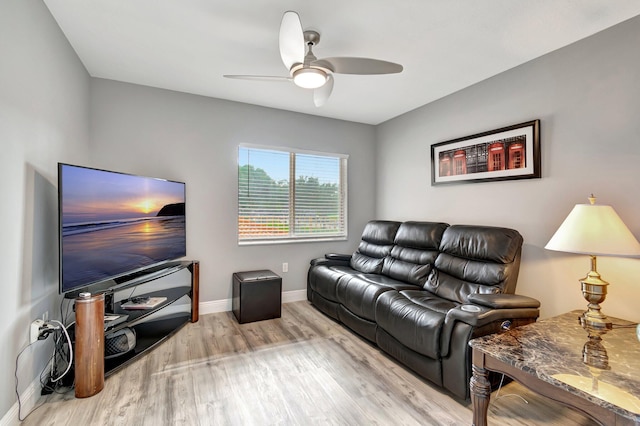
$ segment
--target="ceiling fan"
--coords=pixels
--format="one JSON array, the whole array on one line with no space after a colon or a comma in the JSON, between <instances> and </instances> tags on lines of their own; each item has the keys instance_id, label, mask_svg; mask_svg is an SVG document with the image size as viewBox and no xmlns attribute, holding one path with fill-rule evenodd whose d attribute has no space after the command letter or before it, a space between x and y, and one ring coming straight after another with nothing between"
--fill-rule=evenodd
<instances>
[{"instance_id":1,"label":"ceiling fan","mask_svg":"<svg viewBox=\"0 0 640 426\"><path fill-rule=\"evenodd\" d=\"M293 11L286 11L283 16L280 28L279 39L279 48L282 61L289 72L289 76L232 75L225 75L223 77L250 80L273 81L291 81L299 87L314 90L314 104L319 107L325 104L331 94L334 82L333 73L367 75L400 73L403 69L402 65L390 62L368 58L352 57L332 57L318 60L311 49L320 42L320 33L311 30L303 31L299 15Z\"/></svg>"}]
</instances>

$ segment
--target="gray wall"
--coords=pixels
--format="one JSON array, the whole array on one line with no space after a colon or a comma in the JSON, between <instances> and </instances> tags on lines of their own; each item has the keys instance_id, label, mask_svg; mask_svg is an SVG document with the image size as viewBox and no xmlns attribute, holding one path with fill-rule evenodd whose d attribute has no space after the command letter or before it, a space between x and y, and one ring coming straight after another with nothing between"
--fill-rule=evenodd
<instances>
[{"instance_id":1,"label":"gray wall","mask_svg":"<svg viewBox=\"0 0 640 426\"><path fill-rule=\"evenodd\" d=\"M59 318L59 298L57 294L57 161L86 162L88 158L89 123L89 76L42 2L38 0L3 0L0 4L0 189L3 198L0 213L0 258L4 261L0 273L0 325L0 418L4 415L16 401L14 372L17 353L28 344L28 330L30 322L47 310L50 316ZM45 365L52 351L47 343L38 342L27 349L21 357L18 372L20 382L19 391L23 392Z\"/></svg>"},{"instance_id":2,"label":"gray wall","mask_svg":"<svg viewBox=\"0 0 640 426\"><path fill-rule=\"evenodd\" d=\"M201 261L200 299L204 302L231 298L231 276L236 270L270 269L283 276L283 291L305 290L308 261L329 251L353 252L365 223L373 216L375 183L375 130L373 126L317 117L106 80L94 79L91 85L91 166L182 181L187 183L187 257ZM302 243L278 245L237 246L237 148L240 143L262 144L349 154L348 184L349 241L336 243ZM289 262L289 273L281 273L283 262Z\"/></svg>"},{"instance_id":3,"label":"gray wall","mask_svg":"<svg viewBox=\"0 0 640 426\"><path fill-rule=\"evenodd\" d=\"M513 227L523 234L525 241L523 260L517 292L535 297L542 301L542 317L586 307L578 282L589 270L589 257L548 251L543 248L576 203L587 203L587 196L593 192L601 203L612 205L636 237L640 237L640 96L640 54L640 17L624 23L487 80L380 125L377 130L377 214L380 218L446 221L453 224L460 223L495 225ZM530 120L541 118L542 179L433 187L430 183L430 148L431 144ZM637 303L640 298L640 259L600 258L598 266L603 278L611 282L603 310L606 314L640 321Z\"/></svg>"}]
</instances>

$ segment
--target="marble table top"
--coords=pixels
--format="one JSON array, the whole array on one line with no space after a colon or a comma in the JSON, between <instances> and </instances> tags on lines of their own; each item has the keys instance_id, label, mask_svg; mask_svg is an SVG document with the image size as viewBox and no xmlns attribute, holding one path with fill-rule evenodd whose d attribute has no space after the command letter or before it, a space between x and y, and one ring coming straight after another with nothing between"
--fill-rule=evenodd
<instances>
[{"instance_id":1,"label":"marble table top","mask_svg":"<svg viewBox=\"0 0 640 426\"><path fill-rule=\"evenodd\" d=\"M489 335L471 340L470 346L492 357L537 377L537 378L613 411L636 422L640 422L640 345L634 324L621 319L609 318L613 323L613 329L601 335L601 341L593 332L590 340L587 332L580 324L579 318L583 311L579 310L510 330L504 333Z\"/></svg>"}]
</instances>

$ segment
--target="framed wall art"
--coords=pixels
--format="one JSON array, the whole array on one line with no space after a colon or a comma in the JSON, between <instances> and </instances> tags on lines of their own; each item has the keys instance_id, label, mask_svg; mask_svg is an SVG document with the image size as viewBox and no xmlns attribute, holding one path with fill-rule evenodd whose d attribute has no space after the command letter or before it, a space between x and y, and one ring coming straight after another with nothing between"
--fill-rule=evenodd
<instances>
[{"instance_id":1,"label":"framed wall art","mask_svg":"<svg viewBox=\"0 0 640 426\"><path fill-rule=\"evenodd\" d=\"M496 181L537 178L541 178L540 131L540 119L435 144L431 146L432 185Z\"/></svg>"}]
</instances>

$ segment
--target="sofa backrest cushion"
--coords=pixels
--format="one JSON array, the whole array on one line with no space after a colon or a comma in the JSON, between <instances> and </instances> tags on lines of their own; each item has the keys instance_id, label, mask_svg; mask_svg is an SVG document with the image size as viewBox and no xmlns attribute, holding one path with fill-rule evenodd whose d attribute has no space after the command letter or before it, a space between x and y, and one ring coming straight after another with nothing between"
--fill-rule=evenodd
<instances>
[{"instance_id":1,"label":"sofa backrest cushion","mask_svg":"<svg viewBox=\"0 0 640 426\"><path fill-rule=\"evenodd\" d=\"M447 228L444 232L440 246L440 253L437 257L434 264L435 268L425 283L424 288L447 299L461 303L466 303L468 295L474 293L486 294L495 293L514 293L518 276L523 238L517 231L505 228L494 227L459 225L454 225Z\"/></svg>"},{"instance_id":2,"label":"sofa backrest cushion","mask_svg":"<svg viewBox=\"0 0 640 426\"><path fill-rule=\"evenodd\" d=\"M382 274L398 280L419 286L423 286L432 269L445 230L449 225L445 223L425 222L404 222L400 226L396 234L393 247L384 260L382 267Z\"/></svg>"},{"instance_id":3,"label":"sofa backrest cushion","mask_svg":"<svg viewBox=\"0 0 640 426\"><path fill-rule=\"evenodd\" d=\"M360 244L357 250L351 257L350 266L356 270L365 273L381 273L383 263L384 259L391 251L396 234L401 222L387 221L370 221L366 225L363 231Z\"/></svg>"},{"instance_id":4,"label":"sofa backrest cushion","mask_svg":"<svg viewBox=\"0 0 640 426\"><path fill-rule=\"evenodd\" d=\"M520 252L523 241L522 236L515 230L506 228L485 226L463 225L454 225L445 230L440 247L440 251L459 257L504 264L511 263Z\"/></svg>"}]
</instances>

